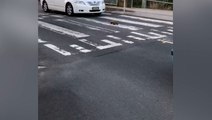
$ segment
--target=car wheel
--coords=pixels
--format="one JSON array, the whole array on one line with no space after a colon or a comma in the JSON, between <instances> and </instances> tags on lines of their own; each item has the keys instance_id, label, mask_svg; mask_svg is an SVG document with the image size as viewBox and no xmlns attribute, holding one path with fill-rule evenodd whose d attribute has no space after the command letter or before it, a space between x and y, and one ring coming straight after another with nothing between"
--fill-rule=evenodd
<instances>
[{"instance_id":1,"label":"car wheel","mask_svg":"<svg viewBox=\"0 0 212 120\"><path fill-rule=\"evenodd\" d=\"M66 14L69 16L73 15L73 8L71 4L70 3L66 5Z\"/></svg>"},{"instance_id":2,"label":"car wheel","mask_svg":"<svg viewBox=\"0 0 212 120\"><path fill-rule=\"evenodd\" d=\"M44 12L48 12L49 11L47 2L45 1L44 0L42 7Z\"/></svg>"}]
</instances>

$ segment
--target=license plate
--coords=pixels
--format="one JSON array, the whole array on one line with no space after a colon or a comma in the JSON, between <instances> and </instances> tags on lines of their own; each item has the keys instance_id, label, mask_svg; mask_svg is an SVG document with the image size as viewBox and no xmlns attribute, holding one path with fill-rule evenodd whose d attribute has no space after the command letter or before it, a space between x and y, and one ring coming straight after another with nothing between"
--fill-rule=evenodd
<instances>
[{"instance_id":1,"label":"license plate","mask_svg":"<svg viewBox=\"0 0 212 120\"><path fill-rule=\"evenodd\" d=\"M99 7L92 7L92 10L99 10Z\"/></svg>"}]
</instances>

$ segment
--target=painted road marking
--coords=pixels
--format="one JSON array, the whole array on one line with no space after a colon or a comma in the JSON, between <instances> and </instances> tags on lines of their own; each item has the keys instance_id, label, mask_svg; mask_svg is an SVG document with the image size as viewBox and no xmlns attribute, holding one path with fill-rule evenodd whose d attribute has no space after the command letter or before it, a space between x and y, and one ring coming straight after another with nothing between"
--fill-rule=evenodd
<instances>
[{"instance_id":1,"label":"painted road marking","mask_svg":"<svg viewBox=\"0 0 212 120\"><path fill-rule=\"evenodd\" d=\"M73 44L69 46L78 50L83 53L87 53L93 51L91 50L85 49L85 48L75 44Z\"/></svg>"},{"instance_id":2,"label":"painted road marking","mask_svg":"<svg viewBox=\"0 0 212 120\"><path fill-rule=\"evenodd\" d=\"M167 43L172 44L174 43L170 41L160 40L156 40L163 43Z\"/></svg>"},{"instance_id":3,"label":"painted road marking","mask_svg":"<svg viewBox=\"0 0 212 120\"><path fill-rule=\"evenodd\" d=\"M90 37L89 36L91 35L89 35L75 31L71 30L58 26L48 23L40 21L38 21L39 25L42 27L58 33L63 34L64 34L78 38Z\"/></svg>"},{"instance_id":4,"label":"painted road marking","mask_svg":"<svg viewBox=\"0 0 212 120\"><path fill-rule=\"evenodd\" d=\"M98 44L92 42L87 40L88 39L79 39L79 41L92 46L95 47L99 46L98 45Z\"/></svg>"},{"instance_id":5,"label":"painted road marking","mask_svg":"<svg viewBox=\"0 0 212 120\"><path fill-rule=\"evenodd\" d=\"M86 28L93 30L99 31L101 30L95 27L86 26L88 27Z\"/></svg>"},{"instance_id":6,"label":"painted road marking","mask_svg":"<svg viewBox=\"0 0 212 120\"><path fill-rule=\"evenodd\" d=\"M157 28L158 27L162 27L162 25L159 25L148 23L135 21L127 20L119 18L110 17L106 16L102 16L104 17L99 17L101 18L111 20L122 22L132 24L140 25L144 26Z\"/></svg>"},{"instance_id":7,"label":"painted road marking","mask_svg":"<svg viewBox=\"0 0 212 120\"><path fill-rule=\"evenodd\" d=\"M129 44L133 44L135 42L127 40L121 40L124 42Z\"/></svg>"},{"instance_id":8,"label":"painted road marking","mask_svg":"<svg viewBox=\"0 0 212 120\"><path fill-rule=\"evenodd\" d=\"M96 46L98 47L96 48L101 50L110 48L119 46L123 45L121 43L117 43L107 40L100 40L103 42L108 43L108 45L100 46Z\"/></svg>"},{"instance_id":9,"label":"painted road marking","mask_svg":"<svg viewBox=\"0 0 212 120\"><path fill-rule=\"evenodd\" d=\"M144 21L154 22L167 24L172 25L173 25L173 22L169 21L159 20L146 18L138 17L125 15L119 15L122 17L131 18L132 19L136 19Z\"/></svg>"},{"instance_id":10,"label":"painted road marking","mask_svg":"<svg viewBox=\"0 0 212 120\"><path fill-rule=\"evenodd\" d=\"M149 34L152 34L150 35L149 35L136 32L132 32L130 33L134 34L145 37L149 39L157 39L162 38L167 36L165 35L161 35L153 32L149 32ZM150 36L153 35L155 36Z\"/></svg>"},{"instance_id":11,"label":"painted road marking","mask_svg":"<svg viewBox=\"0 0 212 120\"><path fill-rule=\"evenodd\" d=\"M155 38L152 39L154 39L163 38L168 36L160 34L153 32L149 32L149 34L154 35L155 35Z\"/></svg>"},{"instance_id":12,"label":"painted road marking","mask_svg":"<svg viewBox=\"0 0 212 120\"><path fill-rule=\"evenodd\" d=\"M167 29L167 31L172 32L174 31L171 29Z\"/></svg>"},{"instance_id":13,"label":"painted road marking","mask_svg":"<svg viewBox=\"0 0 212 120\"><path fill-rule=\"evenodd\" d=\"M140 28L133 26L125 25L123 24L113 25L108 22L104 22L92 19L86 18L76 18L78 19L87 20L85 21L93 22L99 24L110 26L116 27L124 29L132 30L136 31L137 30L143 29L144 28Z\"/></svg>"},{"instance_id":14,"label":"painted road marking","mask_svg":"<svg viewBox=\"0 0 212 120\"><path fill-rule=\"evenodd\" d=\"M111 35L107 35L107 37L112 38L117 40L121 40L121 38Z\"/></svg>"},{"instance_id":15,"label":"painted road marking","mask_svg":"<svg viewBox=\"0 0 212 120\"><path fill-rule=\"evenodd\" d=\"M40 39L39 40L38 38L38 43L45 43L48 42Z\"/></svg>"},{"instance_id":16,"label":"painted road marking","mask_svg":"<svg viewBox=\"0 0 212 120\"><path fill-rule=\"evenodd\" d=\"M113 42L108 40L101 40L101 41L106 43L109 45L97 45L96 43L92 43L92 42L85 39L80 39L79 41L83 42L84 43L92 46L100 50L102 50L114 47L123 45L120 43Z\"/></svg>"},{"instance_id":17,"label":"painted road marking","mask_svg":"<svg viewBox=\"0 0 212 120\"><path fill-rule=\"evenodd\" d=\"M173 33L162 31L161 33L169 35L173 35Z\"/></svg>"},{"instance_id":18,"label":"painted road marking","mask_svg":"<svg viewBox=\"0 0 212 120\"><path fill-rule=\"evenodd\" d=\"M134 39L136 40L140 40L144 41L145 39L138 37L130 35L126 37Z\"/></svg>"},{"instance_id":19,"label":"painted road marking","mask_svg":"<svg viewBox=\"0 0 212 120\"><path fill-rule=\"evenodd\" d=\"M43 69L47 67L44 66L38 66L38 69Z\"/></svg>"},{"instance_id":20,"label":"painted road marking","mask_svg":"<svg viewBox=\"0 0 212 120\"><path fill-rule=\"evenodd\" d=\"M130 33L134 34L144 37L151 39L153 38L153 37L149 35L136 32L132 32Z\"/></svg>"},{"instance_id":21,"label":"painted road marking","mask_svg":"<svg viewBox=\"0 0 212 120\"><path fill-rule=\"evenodd\" d=\"M162 31L160 32L159 30L155 29L151 29L151 31L163 33L161 34L172 35L174 34L170 32Z\"/></svg>"},{"instance_id":22,"label":"painted road marking","mask_svg":"<svg viewBox=\"0 0 212 120\"><path fill-rule=\"evenodd\" d=\"M166 28L172 29L174 28L170 26Z\"/></svg>"},{"instance_id":23,"label":"painted road marking","mask_svg":"<svg viewBox=\"0 0 212 120\"><path fill-rule=\"evenodd\" d=\"M124 42L124 43L133 44L135 42L127 40L122 40L121 38L111 35L107 35L108 38L111 38L116 40L120 40Z\"/></svg>"},{"instance_id":24,"label":"painted road marking","mask_svg":"<svg viewBox=\"0 0 212 120\"><path fill-rule=\"evenodd\" d=\"M45 44L43 45L53 50L62 55L66 56L70 56L71 54L71 53L62 49L61 49L58 47L52 44Z\"/></svg>"},{"instance_id":25,"label":"painted road marking","mask_svg":"<svg viewBox=\"0 0 212 120\"><path fill-rule=\"evenodd\" d=\"M114 30L101 27L97 26L95 26L88 24L80 22L79 22L72 20L57 19L54 21L66 22L66 23L75 25L80 26L85 26L86 28L99 31L100 30L104 32L110 32L119 33L119 31Z\"/></svg>"}]
</instances>

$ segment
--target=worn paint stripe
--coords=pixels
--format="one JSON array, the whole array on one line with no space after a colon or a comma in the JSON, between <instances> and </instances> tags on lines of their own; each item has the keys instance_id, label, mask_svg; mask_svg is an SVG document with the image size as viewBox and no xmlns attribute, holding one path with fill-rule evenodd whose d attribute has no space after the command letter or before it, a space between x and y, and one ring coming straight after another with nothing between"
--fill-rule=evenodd
<instances>
[{"instance_id":1,"label":"worn paint stripe","mask_svg":"<svg viewBox=\"0 0 212 120\"><path fill-rule=\"evenodd\" d=\"M173 33L162 31L161 32L161 33L169 35L173 35Z\"/></svg>"},{"instance_id":2,"label":"worn paint stripe","mask_svg":"<svg viewBox=\"0 0 212 120\"><path fill-rule=\"evenodd\" d=\"M83 53L87 53L92 51L93 50L85 49L85 48L75 44L73 44L69 46L78 50Z\"/></svg>"},{"instance_id":3,"label":"worn paint stripe","mask_svg":"<svg viewBox=\"0 0 212 120\"><path fill-rule=\"evenodd\" d=\"M152 38L154 37L146 34L135 32L130 32L133 34L137 35L151 39Z\"/></svg>"},{"instance_id":4,"label":"worn paint stripe","mask_svg":"<svg viewBox=\"0 0 212 120\"><path fill-rule=\"evenodd\" d=\"M105 28L101 27L88 24L80 22L79 22L72 20L57 19L55 21L65 22L66 23L76 25L81 27L84 26L89 29L100 31L100 30L104 32L110 32L119 33L119 31Z\"/></svg>"},{"instance_id":5,"label":"worn paint stripe","mask_svg":"<svg viewBox=\"0 0 212 120\"><path fill-rule=\"evenodd\" d=\"M92 46L95 47L99 46L98 45L98 44L92 42L87 40L88 39L79 39L79 41Z\"/></svg>"},{"instance_id":6,"label":"worn paint stripe","mask_svg":"<svg viewBox=\"0 0 212 120\"><path fill-rule=\"evenodd\" d=\"M133 44L135 42L127 40L121 40L124 42L129 44Z\"/></svg>"},{"instance_id":7,"label":"worn paint stripe","mask_svg":"<svg viewBox=\"0 0 212 120\"><path fill-rule=\"evenodd\" d=\"M79 41L83 42L84 43L92 46L100 50L102 50L114 47L123 45L120 43L113 42L108 40L100 40L103 42L108 44L106 45L99 45L95 43L92 43L92 42L85 39L80 39Z\"/></svg>"},{"instance_id":8,"label":"worn paint stripe","mask_svg":"<svg viewBox=\"0 0 212 120\"><path fill-rule=\"evenodd\" d=\"M166 35L163 35L152 32L149 32L150 35L140 33L136 32L132 32L130 33L134 34L145 37L149 39L156 39L166 37ZM151 36L152 35L154 36Z\"/></svg>"},{"instance_id":9,"label":"worn paint stripe","mask_svg":"<svg viewBox=\"0 0 212 120\"><path fill-rule=\"evenodd\" d=\"M150 29L153 31L158 32L160 30L154 29Z\"/></svg>"},{"instance_id":10,"label":"worn paint stripe","mask_svg":"<svg viewBox=\"0 0 212 120\"><path fill-rule=\"evenodd\" d=\"M115 25L110 24L109 22L105 22L92 19L86 18L76 18L79 19L85 20L89 22L94 22L95 23L104 25L109 26L120 28L130 30L135 30L133 31L139 30L144 28L141 28L133 26L121 24Z\"/></svg>"},{"instance_id":11,"label":"worn paint stripe","mask_svg":"<svg viewBox=\"0 0 212 120\"><path fill-rule=\"evenodd\" d=\"M75 31L68 29L58 26L48 23L40 21L38 21L39 25L42 27L58 33L63 34L64 34L78 38L90 37L89 36L91 35L89 35Z\"/></svg>"},{"instance_id":12,"label":"worn paint stripe","mask_svg":"<svg viewBox=\"0 0 212 120\"><path fill-rule=\"evenodd\" d=\"M153 32L149 32L149 34L154 35L155 35L156 38L160 38L167 37L166 35Z\"/></svg>"},{"instance_id":13,"label":"worn paint stripe","mask_svg":"<svg viewBox=\"0 0 212 120\"><path fill-rule=\"evenodd\" d=\"M98 47L96 48L101 50L110 48L115 47L123 45L120 43L113 42L109 40L100 40L103 42L107 43L109 45L100 46L96 46Z\"/></svg>"},{"instance_id":14,"label":"worn paint stripe","mask_svg":"<svg viewBox=\"0 0 212 120\"><path fill-rule=\"evenodd\" d=\"M107 37L118 40L122 39L121 38L111 35L107 35Z\"/></svg>"},{"instance_id":15,"label":"worn paint stripe","mask_svg":"<svg viewBox=\"0 0 212 120\"><path fill-rule=\"evenodd\" d=\"M135 43L133 41L125 40L123 40L119 37L118 37L111 35L107 35L108 38L111 38L116 40L120 40L125 43L131 44Z\"/></svg>"},{"instance_id":16,"label":"worn paint stripe","mask_svg":"<svg viewBox=\"0 0 212 120\"><path fill-rule=\"evenodd\" d=\"M164 40L156 40L163 43L173 44L173 42Z\"/></svg>"},{"instance_id":17,"label":"worn paint stripe","mask_svg":"<svg viewBox=\"0 0 212 120\"><path fill-rule=\"evenodd\" d=\"M140 40L144 41L145 39L138 37L130 35L126 37L134 39L136 40Z\"/></svg>"},{"instance_id":18,"label":"worn paint stripe","mask_svg":"<svg viewBox=\"0 0 212 120\"><path fill-rule=\"evenodd\" d=\"M70 56L71 54L71 53L62 49L61 49L58 47L52 44L45 44L43 45L53 50L62 55L66 56Z\"/></svg>"},{"instance_id":19,"label":"worn paint stripe","mask_svg":"<svg viewBox=\"0 0 212 120\"><path fill-rule=\"evenodd\" d=\"M119 15L122 17L134 19L139 20L151 22L161 23L166 24L173 25L173 22L169 21L159 20L146 18L138 17L126 15Z\"/></svg>"},{"instance_id":20,"label":"worn paint stripe","mask_svg":"<svg viewBox=\"0 0 212 120\"><path fill-rule=\"evenodd\" d=\"M166 28L172 29L174 28L170 26Z\"/></svg>"},{"instance_id":21,"label":"worn paint stripe","mask_svg":"<svg viewBox=\"0 0 212 120\"><path fill-rule=\"evenodd\" d=\"M101 18L111 20L122 22L126 23L139 25L148 27L152 27L157 28L158 27L162 27L162 25L153 24L149 23L141 22L129 20L118 18L110 17L104 16L106 17L99 17Z\"/></svg>"}]
</instances>

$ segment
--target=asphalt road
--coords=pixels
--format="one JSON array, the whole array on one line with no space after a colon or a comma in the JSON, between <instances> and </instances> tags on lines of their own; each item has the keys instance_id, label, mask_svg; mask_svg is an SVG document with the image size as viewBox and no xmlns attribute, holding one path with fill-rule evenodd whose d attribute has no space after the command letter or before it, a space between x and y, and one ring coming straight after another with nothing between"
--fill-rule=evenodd
<instances>
[{"instance_id":1,"label":"asphalt road","mask_svg":"<svg viewBox=\"0 0 212 120\"><path fill-rule=\"evenodd\" d=\"M67 17L64 13L56 12L44 13L39 8L39 41L39 64L38 68L39 72L39 120L173 120L173 90L172 58L170 53L172 48L173 40L173 23L168 21L158 20L133 16L126 16L118 14L114 14L106 13L100 16L90 15L76 15L72 17ZM119 25L112 25L110 21L117 21Z\"/></svg>"}]
</instances>

